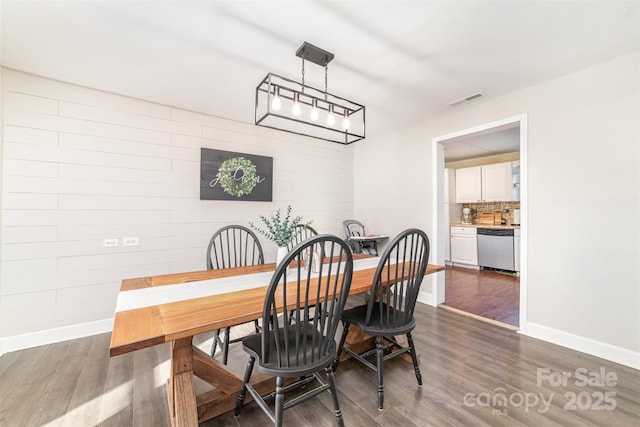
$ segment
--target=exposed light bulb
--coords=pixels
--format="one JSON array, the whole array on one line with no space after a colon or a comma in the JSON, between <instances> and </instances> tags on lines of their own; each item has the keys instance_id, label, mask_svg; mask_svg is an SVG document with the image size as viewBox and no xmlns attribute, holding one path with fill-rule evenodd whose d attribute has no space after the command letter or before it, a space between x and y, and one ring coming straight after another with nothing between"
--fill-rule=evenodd
<instances>
[{"instance_id":1,"label":"exposed light bulb","mask_svg":"<svg viewBox=\"0 0 640 427\"><path fill-rule=\"evenodd\" d=\"M296 93L294 93L294 102L292 108L292 114L295 116L300 116L301 112L301 107L299 101L299 95L296 91Z\"/></svg>"},{"instance_id":2,"label":"exposed light bulb","mask_svg":"<svg viewBox=\"0 0 640 427\"><path fill-rule=\"evenodd\" d=\"M279 97L274 97L273 101L272 102L272 107L274 111L280 111L282 107L281 100L280 101Z\"/></svg>"},{"instance_id":3,"label":"exposed light bulb","mask_svg":"<svg viewBox=\"0 0 640 427\"><path fill-rule=\"evenodd\" d=\"M317 120L319 117L319 111L317 107L317 99L314 98L312 101L312 107L310 113L310 119L313 121L317 121Z\"/></svg>"},{"instance_id":4,"label":"exposed light bulb","mask_svg":"<svg viewBox=\"0 0 640 427\"><path fill-rule=\"evenodd\" d=\"M349 117L348 110L345 110L342 126L343 126L343 129L348 130L350 126L350 121Z\"/></svg>"},{"instance_id":5,"label":"exposed light bulb","mask_svg":"<svg viewBox=\"0 0 640 427\"><path fill-rule=\"evenodd\" d=\"M282 104L279 95L279 87L275 85L274 90L274 94L272 98L272 101L271 106L274 111L280 111L282 107Z\"/></svg>"},{"instance_id":6,"label":"exposed light bulb","mask_svg":"<svg viewBox=\"0 0 640 427\"><path fill-rule=\"evenodd\" d=\"M327 117L327 123L329 126L333 126L335 123L334 107L331 103L329 106L329 111Z\"/></svg>"}]
</instances>

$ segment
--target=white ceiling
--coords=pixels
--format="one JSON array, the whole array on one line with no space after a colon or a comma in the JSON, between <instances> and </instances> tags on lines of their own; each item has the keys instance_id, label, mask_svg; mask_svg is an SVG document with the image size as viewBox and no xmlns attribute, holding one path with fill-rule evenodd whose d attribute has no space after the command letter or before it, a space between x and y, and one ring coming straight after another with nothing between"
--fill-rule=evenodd
<instances>
[{"instance_id":1,"label":"white ceiling","mask_svg":"<svg viewBox=\"0 0 640 427\"><path fill-rule=\"evenodd\" d=\"M503 126L447 140L444 145L444 158L446 162L456 161L516 152L520 150L520 130L519 123L516 122L509 126Z\"/></svg>"},{"instance_id":2,"label":"white ceiling","mask_svg":"<svg viewBox=\"0 0 640 427\"><path fill-rule=\"evenodd\" d=\"M302 61L294 54L304 40L336 54L329 66L329 91L367 106L367 136L374 136L464 107L451 107L446 104L479 92L484 95L476 103L640 49L640 2L586 1L246 1L1 1L1 62L3 66L59 80L227 118L253 123L255 88L268 71L300 81ZM318 87L324 87L323 68L307 62L306 83Z\"/></svg>"}]
</instances>

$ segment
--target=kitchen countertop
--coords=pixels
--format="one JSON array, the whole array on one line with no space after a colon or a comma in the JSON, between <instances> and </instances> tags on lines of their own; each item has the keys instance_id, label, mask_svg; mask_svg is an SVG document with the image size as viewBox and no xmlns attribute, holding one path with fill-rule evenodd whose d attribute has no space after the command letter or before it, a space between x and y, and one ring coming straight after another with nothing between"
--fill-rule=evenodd
<instances>
[{"instance_id":1,"label":"kitchen countertop","mask_svg":"<svg viewBox=\"0 0 640 427\"><path fill-rule=\"evenodd\" d=\"M499 225L477 224L468 224L456 223L452 223L451 222L450 227L463 227L482 228L505 229L520 229L520 225Z\"/></svg>"}]
</instances>

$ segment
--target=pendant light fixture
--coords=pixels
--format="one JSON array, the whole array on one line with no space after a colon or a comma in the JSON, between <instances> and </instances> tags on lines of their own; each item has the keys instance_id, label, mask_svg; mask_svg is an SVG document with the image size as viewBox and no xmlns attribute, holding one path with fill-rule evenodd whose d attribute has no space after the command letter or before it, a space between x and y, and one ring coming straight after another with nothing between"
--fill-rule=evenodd
<instances>
[{"instance_id":1,"label":"pendant light fixture","mask_svg":"<svg viewBox=\"0 0 640 427\"><path fill-rule=\"evenodd\" d=\"M333 54L304 41L295 54L302 59L302 83L272 73L268 73L256 89L255 124L257 125L343 144L349 144L365 138L365 106L328 93L328 63L334 58ZM305 60L324 67L324 90L310 86L305 83ZM343 118L338 125L336 115Z\"/></svg>"},{"instance_id":2,"label":"pendant light fixture","mask_svg":"<svg viewBox=\"0 0 640 427\"><path fill-rule=\"evenodd\" d=\"M294 93L294 97L292 109L292 114L297 117L301 115L301 108L299 100L299 93Z\"/></svg>"},{"instance_id":3,"label":"pendant light fixture","mask_svg":"<svg viewBox=\"0 0 640 427\"><path fill-rule=\"evenodd\" d=\"M312 99L312 105L310 113L310 119L313 121L317 121L319 117L319 110L317 106L317 99L313 98L315 99Z\"/></svg>"},{"instance_id":4,"label":"pendant light fixture","mask_svg":"<svg viewBox=\"0 0 640 427\"><path fill-rule=\"evenodd\" d=\"M349 129L350 127L350 118L348 110L345 110L343 118L343 128L345 131Z\"/></svg>"},{"instance_id":5,"label":"pendant light fixture","mask_svg":"<svg viewBox=\"0 0 640 427\"><path fill-rule=\"evenodd\" d=\"M328 108L327 121L327 125L330 126L334 126L335 122L334 104L329 104Z\"/></svg>"}]
</instances>

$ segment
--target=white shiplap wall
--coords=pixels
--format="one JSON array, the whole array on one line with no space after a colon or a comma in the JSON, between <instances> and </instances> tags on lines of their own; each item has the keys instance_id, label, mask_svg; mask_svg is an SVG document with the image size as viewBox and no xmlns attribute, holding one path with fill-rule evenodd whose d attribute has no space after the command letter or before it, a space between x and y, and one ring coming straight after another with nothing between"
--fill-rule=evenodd
<instances>
[{"instance_id":1,"label":"white shiplap wall","mask_svg":"<svg viewBox=\"0 0 640 427\"><path fill-rule=\"evenodd\" d=\"M207 240L216 229L230 223L246 224L292 203L295 213L311 220L318 231L342 235L341 221L353 215L352 148L134 99L3 69L3 131L2 252L0 282L0 334L6 351L37 342L42 332L111 318L122 278L204 269ZM273 202L199 201L200 147L271 156L274 160ZM139 247L122 247L123 236L140 236ZM263 240L267 261L275 260L275 245ZM120 247L102 248L102 239L119 238Z\"/></svg>"}]
</instances>

